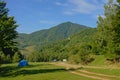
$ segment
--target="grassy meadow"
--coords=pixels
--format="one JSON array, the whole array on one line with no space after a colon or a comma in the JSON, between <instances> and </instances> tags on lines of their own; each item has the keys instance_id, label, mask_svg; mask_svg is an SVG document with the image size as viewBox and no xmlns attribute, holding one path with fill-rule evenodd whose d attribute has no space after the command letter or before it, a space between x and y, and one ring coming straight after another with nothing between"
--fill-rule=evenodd
<instances>
[{"instance_id":1,"label":"grassy meadow","mask_svg":"<svg viewBox=\"0 0 120 80\"><path fill-rule=\"evenodd\" d=\"M102 68L104 69L98 68L86 68L83 70L86 70L92 72L104 74L114 76L120 76L120 69L106 69Z\"/></svg>"},{"instance_id":2,"label":"grassy meadow","mask_svg":"<svg viewBox=\"0 0 120 80\"><path fill-rule=\"evenodd\" d=\"M29 63L29 66L25 67L17 67L17 64L4 64L1 66L0 67L0 80L93 80L95 79L91 79L77 75L70 73L63 67L56 66L48 63Z\"/></svg>"},{"instance_id":3,"label":"grassy meadow","mask_svg":"<svg viewBox=\"0 0 120 80\"><path fill-rule=\"evenodd\" d=\"M94 66L87 66L89 67L85 66L77 69L70 70L66 70L66 67L68 66L60 65L53 65L55 64L59 64L59 62L54 62L56 63L52 64L48 62L37 62L31 63L30 61L29 66L24 67L20 67L16 66L18 65L17 63L13 64L4 64L0 66L0 80L100 80L104 79L109 80L120 80L120 68L103 68L105 67L98 68Z\"/></svg>"},{"instance_id":4,"label":"grassy meadow","mask_svg":"<svg viewBox=\"0 0 120 80\"><path fill-rule=\"evenodd\" d=\"M17 67L18 63L12 64L2 64L0 67L0 80L104 80L102 79L111 80L120 80L120 68L117 66L113 64L114 65L111 65L107 66L105 61L104 56L95 56L96 58L91 64L87 65L82 65L80 64L76 66L80 66L79 67L78 69L71 69L76 65L61 62L55 62L51 64L50 62L29 62L29 66L23 67ZM66 70L67 67L71 68L70 70Z\"/></svg>"}]
</instances>

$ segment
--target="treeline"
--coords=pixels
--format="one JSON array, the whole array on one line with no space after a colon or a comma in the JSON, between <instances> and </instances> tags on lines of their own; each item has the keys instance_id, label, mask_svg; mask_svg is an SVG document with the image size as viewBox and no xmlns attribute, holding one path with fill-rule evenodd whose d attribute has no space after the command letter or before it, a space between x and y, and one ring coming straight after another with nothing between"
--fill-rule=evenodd
<instances>
[{"instance_id":1,"label":"treeline","mask_svg":"<svg viewBox=\"0 0 120 80\"><path fill-rule=\"evenodd\" d=\"M98 19L97 24L97 28L95 29L91 29L93 28L86 29L77 34L62 41L59 41L52 44L47 44L43 46L44 45L37 45L36 49L34 53L28 55L27 58L28 60L33 61L52 61L55 59L60 61L61 60L66 59L70 62L75 63L80 63L87 64L92 61L94 60L93 54L94 55L104 55L106 59L106 60L110 61L114 63L116 63L120 62L120 0L118 0L115 2L112 1L114 0L109 0L109 2L108 3L104 5L104 17L99 16Z\"/></svg>"},{"instance_id":2,"label":"treeline","mask_svg":"<svg viewBox=\"0 0 120 80\"><path fill-rule=\"evenodd\" d=\"M6 7L6 2L4 0L0 0L0 64L5 63L9 63L19 61L21 57L21 55L17 47L16 46L16 42L14 42L14 40L17 36L17 33L16 28L19 26L16 24L16 20L15 22L14 17L12 17L8 16L8 11L9 11Z\"/></svg>"}]
</instances>

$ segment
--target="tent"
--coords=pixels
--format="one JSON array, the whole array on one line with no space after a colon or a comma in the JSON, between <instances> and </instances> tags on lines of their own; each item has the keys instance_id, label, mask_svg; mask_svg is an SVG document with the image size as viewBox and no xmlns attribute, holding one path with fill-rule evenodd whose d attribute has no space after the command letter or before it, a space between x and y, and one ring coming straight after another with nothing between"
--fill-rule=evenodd
<instances>
[{"instance_id":1,"label":"tent","mask_svg":"<svg viewBox=\"0 0 120 80\"><path fill-rule=\"evenodd\" d=\"M28 66L28 61L26 60L21 60L18 65L19 66Z\"/></svg>"}]
</instances>

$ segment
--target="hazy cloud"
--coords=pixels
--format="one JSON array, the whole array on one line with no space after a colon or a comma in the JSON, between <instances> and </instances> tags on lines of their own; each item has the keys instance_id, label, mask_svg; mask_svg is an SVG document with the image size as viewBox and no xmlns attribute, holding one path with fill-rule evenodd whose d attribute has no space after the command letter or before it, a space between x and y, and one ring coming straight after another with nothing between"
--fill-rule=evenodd
<instances>
[{"instance_id":1,"label":"hazy cloud","mask_svg":"<svg viewBox=\"0 0 120 80\"><path fill-rule=\"evenodd\" d=\"M99 8L98 4L97 6L98 2L97 0L93 0L94 3L91 3L86 0L69 0L69 4L73 5L72 9L68 9L66 13L68 13L68 12L72 14L81 13L88 14L93 12L94 11L99 9Z\"/></svg>"},{"instance_id":2,"label":"hazy cloud","mask_svg":"<svg viewBox=\"0 0 120 80\"><path fill-rule=\"evenodd\" d=\"M96 18L100 17L105 18L105 15L97 15Z\"/></svg>"},{"instance_id":3,"label":"hazy cloud","mask_svg":"<svg viewBox=\"0 0 120 80\"><path fill-rule=\"evenodd\" d=\"M67 6L68 4L67 3L55 2L56 5L61 6Z\"/></svg>"},{"instance_id":4,"label":"hazy cloud","mask_svg":"<svg viewBox=\"0 0 120 80\"><path fill-rule=\"evenodd\" d=\"M64 7L64 9L63 13L69 15L81 13L85 14L89 14L94 12L95 11L104 9L103 8L103 3L106 3L106 0L90 0L92 1L88 0L67 0L67 2L65 3L57 2L55 3L56 5Z\"/></svg>"}]
</instances>

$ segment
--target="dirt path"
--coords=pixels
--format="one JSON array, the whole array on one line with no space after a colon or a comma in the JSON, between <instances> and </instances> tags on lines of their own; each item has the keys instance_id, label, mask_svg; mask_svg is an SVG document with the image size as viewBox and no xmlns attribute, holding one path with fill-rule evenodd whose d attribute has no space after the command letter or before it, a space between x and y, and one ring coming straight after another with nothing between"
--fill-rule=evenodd
<instances>
[{"instance_id":1,"label":"dirt path","mask_svg":"<svg viewBox=\"0 0 120 80\"><path fill-rule=\"evenodd\" d=\"M119 76L108 75L99 73L91 72L84 70L78 70L78 71L89 74L94 74L100 76L112 78L120 78Z\"/></svg>"},{"instance_id":2,"label":"dirt path","mask_svg":"<svg viewBox=\"0 0 120 80\"><path fill-rule=\"evenodd\" d=\"M60 63L56 62L58 63L50 63L58 66L62 66L66 68L66 70L70 72L71 73L82 76L94 79L99 80L112 80L109 78L120 78L120 77L111 75L107 75L93 72L91 72L84 70L76 70L82 67L87 68L99 68L106 69L104 67L100 67L92 66L94 67L90 66L84 66L76 65L72 65L67 63L59 62ZM75 69L73 70L70 69Z\"/></svg>"},{"instance_id":3,"label":"dirt path","mask_svg":"<svg viewBox=\"0 0 120 80\"><path fill-rule=\"evenodd\" d=\"M99 80L111 80L111 79L99 77L97 76L92 76L85 74L74 71L68 71L71 73L82 76L94 79Z\"/></svg>"},{"instance_id":4,"label":"dirt path","mask_svg":"<svg viewBox=\"0 0 120 80\"><path fill-rule=\"evenodd\" d=\"M68 67L77 68L83 67L84 68L94 68L98 69L96 68L101 69L120 69L120 67L112 67L106 66L108 67L103 67L99 66L101 67L97 66L89 66L85 65L87 66L79 65L75 65L62 62L56 62L58 63L53 63L53 64L62 66L66 67L64 66Z\"/></svg>"},{"instance_id":5,"label":"dirt path","mask_svg":"<svg viewBox=\"0 0 120 80\"><path fill-rule=\"evenodd\" d=\"M61 62L56 62L58 63L54 62L56 63L50 63L58 66L62 66L66 68L67 70L71 68L77 69L81 67L82 66L76 65L72 65L67 63Z\"/></svg>"}]
</instances>

